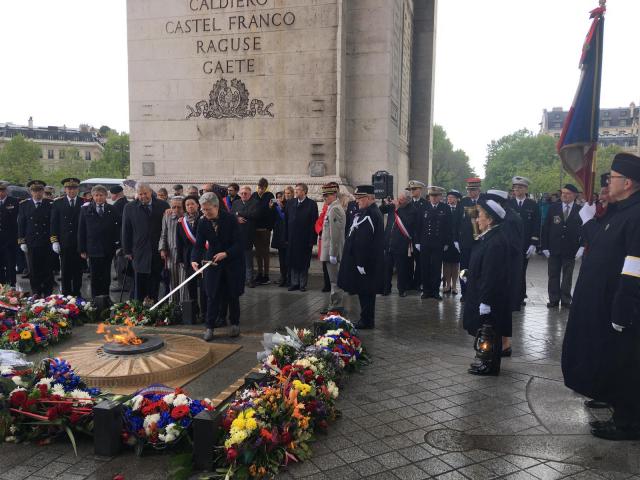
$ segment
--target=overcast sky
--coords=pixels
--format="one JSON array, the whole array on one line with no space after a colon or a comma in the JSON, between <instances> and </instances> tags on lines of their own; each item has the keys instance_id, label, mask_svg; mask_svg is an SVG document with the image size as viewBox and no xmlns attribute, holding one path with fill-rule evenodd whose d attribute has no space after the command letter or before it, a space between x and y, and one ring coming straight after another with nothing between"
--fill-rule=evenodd
<instances>
[{"instance_id":1,"label":"overcast sky","mask_svg":"<svg viewBox=\"0 0 640 480\"><path fill-rule=\"evenodd\" d=\"M480 173L485 160L486 146L490 141L524 127L537 131L543 108L569 107L577 86L580 50L589 25L588 12L597 5L597 0L439 0L435 92L435 121L444 126L456 148L462 148L469 154L472 164ZM0 17L4 20L0 34L0 44L4 46L0 79L0 122L26 123L30 115L38 126L67 124L76 127L82 122L98 126L106 124L119 130L128 130L126 15L125 0L0 0ZM640 16L640 0L611 0L607 14L601 107L627 106L631 101L640 102L637 26Z\"/></svg>"}]
</instances>

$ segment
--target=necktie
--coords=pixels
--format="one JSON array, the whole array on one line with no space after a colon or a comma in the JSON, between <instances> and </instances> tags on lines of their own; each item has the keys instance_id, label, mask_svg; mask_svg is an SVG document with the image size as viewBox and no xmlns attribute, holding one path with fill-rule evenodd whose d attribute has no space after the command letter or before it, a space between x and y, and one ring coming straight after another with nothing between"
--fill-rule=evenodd
<instances>
[{"instance_id":1,"label":"necktie","mask_svg":"<svg viewBox=\"0 0 640 480\"><path fill-rule=\"evenodd\" d=\"M101 218L103 214L103 205L98 205L98 214Z\"/></svg>"},{"instance_id":2,"label":"necktie","mask_svg":"<svg viewBox=\"0 0 640 480\"><path fill-rule=\"evenodd\" d=\"M518 203L518 207L521 208L522 206L523 201L521 200L519 200Z\"/></svg>"},{"instance_id":3,"label":"necktie","mask_svg":"<svg viewBox=\"0 0 640 480\"><path fill-rule=\"evenodd\" d=\"M565 205L564 214L564 219L565 221L568 217L570 213L570 208L568 204Z\"/></svg>"},{"instance_id":4,"label":"necktie","mask_svg":"<svg viewBox=\"0 0 640 480\"><path fill-rule=\"evenodd\" d=\"M2 207L4 202L4 200L0 200L0 207Z\"/></svg>"},{"instance_id":5,"label":"necktie","mask_svg":"<svg viewBox=\"0 0 640 480\"><path fill-rule=\"evenodd\" d=\"M75 199L71 199L70 202L71 209L72 208L74 208L75 204Z\"/></svg>"},{"instance_id":6,"label":"necktie","mask_svg":"<svg viewBox=\"0 0 640 480\"><path fill-rule=\"evenodd\" d=\"M39 208L40 204L40 202L36 202L35 204L36 208Z\"/></svg>"}]
</instances>

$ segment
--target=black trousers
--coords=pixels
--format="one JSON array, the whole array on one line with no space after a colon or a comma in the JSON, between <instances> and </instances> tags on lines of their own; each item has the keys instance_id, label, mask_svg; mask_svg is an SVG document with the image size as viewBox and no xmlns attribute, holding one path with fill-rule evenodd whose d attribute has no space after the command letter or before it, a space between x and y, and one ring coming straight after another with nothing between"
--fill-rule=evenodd
<instances>
[{"instance_id":1,"label":"black trousers","mask_svg":"<svg viewBox=\"0 0 640 480\"><path fill-rule=\"evenodd\" d=\"M441 281L442 272L443 246L429 246L423 245L420 254L422 269L423 293L434 296L439 294L439 290Z\"/></svg>"},{"instance_id":2,"label":"black trousers","mask_svg":"<svg viewBox=\"0 0 640 480\"><path fill-rule=\"evenodd\" d=\"M202 275L190 281L187 285L187 290L189 294L189 299L195 302L196 314L201 314L201 318L203 319L207 310L207 300ZM192 275L194 271L190 264L185 264L185 279Z\"/></svg>"},{"instance_id":3,"label":"black trousers","mask_svg":"<svg viewBox=\"0 0 640 480\"><path fill-rule=\"evenodd\" d=\"M60 253L61 262L62 294L65 295L80 296L81 294L83 268L85 263L75 248L63 248Z\"/></svg>"},{"instance_id":4,"label":"black trousers","mask_svg":"<svg viewBox=\"0 0 640 480\"><path fill-rule=\"evenodd\" d=\"M621 398L612 402L613 412L612 418L616 426L617 427L624 430L640 430L640 404L638 404L638 399L633 395L629 395L628 398ZM630 386L628 390L632 390Z\"/></svg>"},{"instance_id":5,"label":"black trousers","mask_svg":"<svg viewBox=\"0 0 640 480\"><path fill-rule=\"evenodd\" d=\"M53 276L52 266L51 245L44 246L28 246L28 250L27 255L30 272L30 286L33 294L44 296L52 295L54 281Z\"/></svg>"},{"instance_id":6,"label":"black trousers","mask_svg":"<svg viewBox=\"0 0 640 480\"><path fill-rule=\"evenodd\" d=\"M0 245L0 284L7 284L12 286L16 286L16 255L15 242L5 245Z\"/></svg>"},{"instance_id":7,"label":"black trousers","mask_svg":"<svg viewBox=\"0 0 640 480\"><path fill-rule=\"evenodd\" d=\"M320 262L322 263L323 275L323 289L326 290L331 290L331 284L328 271L327 268L327 262Z\"/></svg>"},{"instance_id":8,"label":"black trousers","mask_svg":"<svg viewBox=\"0 0 640 480\"><path fill-rule=\"evenodd\" d=\"M415 290L419 290L422 284L421 269L421 258L420 252L416 249L414 249L412 258L410 271L411 273L411 288Z\"/></svg>"},{"instance_id":9,"label":"black trousers","mask_svg":"<svg viewBox=\"0 0 640 480\"><path fill-rule=\"evenodd\" d=\"M552 304L561 301L564 303L570 303L572 300L572 293L571 295L573 276L573 272L575 264L575 256L565 257L558 255L551 255L548 259L548 290L549 300Z\"/></svg>"},{"instance_id":10,"label":"black trousers","mask_svg":"<svg viewBox=\"0 0 640 480\"><path fill-rule=\"evenodd\" d=\"M228 306L229 314L229 320L232 325L239 325L240 309L239 297L229 295L226 279L222 277L214 294L207 296L207 301L206 324L208 329L213 329L217 318L220 314L221 305L224 304Z\"/></svg>"},{"instance_id":11,"label":"black trousers","mask_svg":"<svg viewBox=\"0 0 640 480\"><path fill-rule=\"evenodd\" d=\"M465 248L461 246L460 261L460 271L465 270L463 269L468 269L472 250L471 248ZM466 282L462 281L461 284L461 292L463 297L466 290Z\"/></svg>"},{"instance_id":12,"label":"black trousers","mask_svg":"<svg viewBox=\"0 0 640 480\"><path fill-rule=\"evenodd\" d=\"M91 277L90 281L91 287L91 293L93 298L102 295L109 295L109 292L111 280L111 267L112 257L111 255L103 257L89 257L89 266Z\"/></svg>"},{"instance_id":13,"label":"black trousers","mask_svg":"<svg viewBox=\"0 0 640 480\"><path fill-rule=\"evenodd\" d=\"M397 287L400 294L410 289L411 285L411 271L413 267L413 259L406 254L400 254L388 252L385 252L384 257L384 293L390 293L392 288L392 279L394 268L397 274Z\"/></svg>"},{"instance_id":14,"label":"black trousers","mask_svg":"<svg viewBox=\"0 0 640 480\"><path fill-rule=\"evenodd\" d=\"M290 283L289 269L287 263L287 248L278 248L279 261L280 277L280 282Z\"/></svg>"},{"instance_id":15,"label":"black trousers","mask_svg":"<svg viewBox=\"0 0 640 480\"><path fill-rule=\"evenodd\" d=\"M359 301L361 310L360 317L360 322L366 325L370 326L374 326L375 322L375 308L376 294L358 294Z\"/></svg>"},{"instance_id":16,"label":"black trousers","mask_svg":"<svg viewBox=\"0 0 640 480\"><path fill-rule=\"evenodd\" d=\"M385 250L384 253L384 258L383 281L383 294L389 294L392 289L392 279L394 268L394 262L393 255L389 252Z\"/></svg>"},{"instance_id":17,"label":"black trousers","mask_svg":"<svg viewBox=\"0 0 640 480\"><path fill-rule=\"evenodd\" d=\"M527 296L527 289L526 287L527 283L526 276L529 260L525 253L523 258L521 281L520 296L518 306L522 303Z\"/></svg>"}]
</instances>

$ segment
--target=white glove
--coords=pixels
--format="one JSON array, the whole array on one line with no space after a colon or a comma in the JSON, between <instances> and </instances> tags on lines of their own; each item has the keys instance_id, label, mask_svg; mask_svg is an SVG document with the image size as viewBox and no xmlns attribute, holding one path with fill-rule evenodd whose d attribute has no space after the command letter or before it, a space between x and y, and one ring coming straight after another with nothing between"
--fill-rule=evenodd
<instances>
[{"instance_id":1,"label":"white glove","mask_svg":"<svg viewBox=\"0 0 640 480\"><path fill-rule=\"evenodd\" d=\"M491 313L491 308L490 306L483 303L481 303L479 307L479 311L480 315L487 315Z\"/></svg>"},{"instance_id":2,"label":"white glove","mask_svg":"<svg viewBox=\"0 0 640 480\"><path fill-rule=\"evenodd\" d=\"M455 247L458 251L460 254L460 249L459 242L455 241L457 242L454 242L454 245Z\"/></svg>"},{"instance_id":3,"label":"white glove","mask_svg":"<svg viewBox=\"0 0 640 480\"><path fill-rule=\"evenodd\" d=\"M338 262L337 257L334 256L330 256L330 262L332 265L336 265Z\"/></svg>"},{"instance_id":4,"label":"white glove","mask_svg":"<svg viewBox=\"0 0 640 480\"><path fill-rule=\"evenodd\" d=\"M529 258L535 253L536 249L537 248L533 245L530 245L526 253L526 257Z\"/></svg>"},{"instance_id":5,"label":"white glove","mask_svg":"<svg viewBox=\"0 0 640 480\"><path fill-rule=\"evenodd\" d=\"M549 258L550 256L550 251L548 250L543 250L543 253L546 258Z\"/></svg>"},{"instance_id":6,"label":"white glove","mask_svg":"<svg viewBox=\"0 0 640 480\"><path fill-rule=\"evenodd\" d=\"M443 250L443 252L446 252L447 251L449 247L448 245L444 245Z\"/></svg>"},{"instance_id":7,"label":"white glove","mask_svg":"<svg viewBox=\"0 0 640 480\"><path fill-rule=\"evenodd\" d=\"M364 267L358 266L357 267L358 270L361 275L365 275L365 271Z\"/></svg>"},{"instance_id":8,"label":"white glove","mask_svg":"<svg viewBox=\"0 0 640 480\"><path fill-rule=\"evenodd\" d=\"M624 328L623 326L618 325L614 323L612 323L612 328L618 332L622 332Z\"/></svg>"},{"instance_id":9,"label":"white glove","mask_svg":"<svg viewBox=\"0 0 640 480\"><path fill-rule=\"evenodd\" d=\"M24 243L20 245L20 249L25 253L29 252L28 251L28 248L26 244L24 244Z\"/></svg>"},{"instance_id":10,"label":"white glove","mask_svg":"<svg viewBox=\"0 0 640 480\"><path fill-rule=\"evenodd\" d=\"M584 253L584 247L580 246L576 254L575 259L578 259L582 257Z\"/></svg>"},{"instance_id":11,"label":"white glove","mask_svg":"<svg viewBox=\"0 0 640 480\"><path fill-rule=\"evenodd\" d=\"M415 247L418 252L422 251L421 250L421 246L420 244L416 244Z\"/></svg>"},{"instance_id":12,"label":"white glove","mask_svg":"<svg viewBox=\"0 0 640 480\"><path fill-rule=\"evenodd\" d=\"M595 216L596 212L596 204L595 202L592 204L584 204L580 210L579 213L583 225L589 221Z\"/></svg>"},{"instance_id":13,"label":"white glove","mask_svg":"<svg viewBox=\"0 0 640 480\"><path fill-rule=\"evenodd\" d=\"M58 254L60 253L60 244L59 242L55 242L52 244L52 248L55 253Z\"/></svg>"}]
</instances>

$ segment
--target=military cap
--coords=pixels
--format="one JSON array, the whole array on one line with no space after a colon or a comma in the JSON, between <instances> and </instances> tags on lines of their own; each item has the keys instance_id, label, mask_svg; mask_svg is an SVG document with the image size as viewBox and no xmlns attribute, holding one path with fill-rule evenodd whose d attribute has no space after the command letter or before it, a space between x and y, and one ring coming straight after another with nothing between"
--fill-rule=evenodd
<instances>
[{"instance_id":1,"label":"military cap","mask_svg":"<svg viewBox=\"0 0 640 480\"><path fill-rule=\"evenodd\" d=\"M62 179L61 184L65 187L78 187L80 183L80 179L72 177Z\"/></svg>"},{"instance_id":2,"label":"military cap","mask_svg":"<svg viewBox=\"0 0 640 480\"><path fill-rule=\"evenodd\" d=\"M445 193L445 189L441 187L437 186L429 186L428 189L428 195L433 196L442 195Z\"/></svg>"},{"instance_id":3,"label":"military cap","mask_svg":"<svg viewBox=\"0 0 640 480\"><path fill-rule=\"evenodd\" d=\"M415 180L410 180L406 189L409 190L417 188L424 188L426 185L423 183L419 181Z\"/></svg>"},{"instance_id":4,"label":"military cap","mask_svg":"<svg viewBox=\"0 0 640 480\"><path fill-rule=\"evenodd\" d=\"M9 183L4 181L0 181L0 190L6 190L8 188L9 184Z\"/></svg>"},{"instance_id":5,"label":"military cap","mask_svg":"<svg viewBox=\"0 0 640 480\"><path fill-rule=\"evenodd\" d=\"M449 191L448 190L447 195L451 195L456 197L459 199L463 198L462 197L462 194L457 190L453 189Z\"/></svg>"},{"instance_id":6,"label":"military cap","mask_svg":"<svg viewBox=\"0 0 640 480\"><path fill-rule=\"evenodd\" d=\"M470 177L472 178L467 178L465 181L467 185L466 186L467 190L472 189L479 189L481 186L481 179L476 177Z\"/></svg>"},{"instance_id":7,"label":"military cap","mask_svg":"<svg viewBox=\"0 0 640 480\"><path fill-rule=\"evenodd\" d=\"M355 192L354 191L354 196L359 197L370 195L374 195L374 189L373 185L359 185L358 187L357 185Z\"/></svg>"},{"instance_id":8,"label":"military cap","mask_svg":"<svg viewBox=\"0 0 640 480\"><path fill-rule=\"evenodd\" d=\"M600 187L603 188L607 187L609 183L610 175L611 175L610 172L605 172L607 173L603 173L600 177Z\"/></svg>"},{"instance_id":9,"label":"military cap","mask_svg":"<svg viewBox=\"0 0 640 480\"><path fill-rule=\"evenodd\" d=\"M49 193L54 194L55 192L55 188L52 186L45 186L44 189L45 193Z\"/></svg>"},{"instance_id":10,"label":"military cap","mask_svg":"<svg viewBox=\"0 0 640 480\"><path fill-rule=\"evenodd\" d=\"M528 187L530 184L530 180L525 177L519 176L514 176L512 179L512 185L518 185Z\"/></svg>"},{"instance_id":11,"label":"military cap","mask_svg":"<svg viewBox=\"0 0 640 480\"><path fill-rule=\"evenodd\" d=\"M611 170L615 171L632 180L640 181L640 157L629 153L618 153L614 158L612 163Z\"/></svg>"},{"instance_id":12,"label":"military cap","mask_svg":"<svg viewBox=\"0 0 640 480\"><path fill-rule=\"evenodd\" d=\"M28 182L26 186L31 190L43 190L46 184L44 181L38 180L32 180Z\"/></svg>"},{"instance_id":13,"label":"military cap","mask_svg":"<svg viewBox=\"0 0 640 480\"><path fill-rule=\"evenodd\" d=\"M112 194L117 194L123 192L123 187L119 185L117 185L110 188L109 191Z\"/></svg>"},{"instance_id":14,"label":"military cap","mask_svg":"<svg viewBox=\"0 0 640 480\"><path fill-rule=\"evenodd\" d=\"M503 203L507 201L509 196L507 192L505 191L495 189L487 190L486 197L489 199L495 200L496 201L502 205Z\"/></svg>"},{"instance_id":15,"label":"military cap","mask_svg":"<svg viewBox=\"0 0 640 480\"><path fill-rule=\"evenodd\" d=\"M580 193L579 192L578 188L575 185L571 184L565 184L563 188L564 189L568 190L576 194Z\"/></svg>"},{"instance_id":16,"label":"military cap","mask_svg":"<svg viewBox=\"0 0 640 480\"><path fill-rule=\"evenodd\" d=\"M324 184L322 187L322 195L336 194L339 190L339 185L335 182L331 182Z\"/></svg>"}]
</instances>

